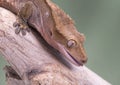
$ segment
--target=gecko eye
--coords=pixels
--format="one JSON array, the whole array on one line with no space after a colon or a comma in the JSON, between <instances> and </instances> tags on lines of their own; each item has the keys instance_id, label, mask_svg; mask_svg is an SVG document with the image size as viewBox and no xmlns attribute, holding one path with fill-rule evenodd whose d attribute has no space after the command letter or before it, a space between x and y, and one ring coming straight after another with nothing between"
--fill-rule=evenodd
<instances>
[{"instance_id":1,"label":"gecko eye","mask_svg":"<svg viewBox=\"0 0 120 85\"><path fill-rule=\"evenodd\" d=\"M76 44L77 43L73 40L69 40L67 43L67 46L70 48L75 46Z\"/></svg>"}]
</instances>

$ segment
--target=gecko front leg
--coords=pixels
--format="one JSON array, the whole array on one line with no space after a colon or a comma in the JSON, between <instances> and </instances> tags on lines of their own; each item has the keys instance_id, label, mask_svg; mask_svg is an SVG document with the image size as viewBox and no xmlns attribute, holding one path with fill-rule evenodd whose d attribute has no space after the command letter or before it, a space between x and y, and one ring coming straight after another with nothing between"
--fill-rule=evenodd
<instances>
[{"instance_id":1,"label":"gecko front leg","mask_svg":"<svg viewBox=\"0 0 120 85\"><path fill-rule=\"evenodd\" d=\"M31 16L33 11L33 6L32 8L33 4L31 1L27 1L29 2L26 2L22 8L20 9L17 15L17 18L14 24L13 25L15 28L16 26L15 33L18 34L19 34L21 31L22 35L26 35L27 34L25 33L30 31L29 25L28 27L28 20L29 20Z\"/></svg>"}]
</instances>

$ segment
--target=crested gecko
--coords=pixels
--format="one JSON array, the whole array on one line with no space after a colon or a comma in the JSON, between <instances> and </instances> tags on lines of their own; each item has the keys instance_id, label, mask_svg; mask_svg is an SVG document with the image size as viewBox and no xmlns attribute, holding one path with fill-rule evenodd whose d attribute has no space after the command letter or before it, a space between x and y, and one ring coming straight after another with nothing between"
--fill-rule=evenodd
<instances>
[{"instance_id":1,"label":"crested gecko","mask_svg":"<svg viewBox=\"0 0 120 85\"><path fill-rule=\"evenodd\" d=\"M74 23L72 19L61 9L50 0L0 0L0 6L5 8L9 10L15 14L17 15L16 22L12 25L15 27L16 27L15 33L17 34L22 33L22 35L25 35L28 30L29 33L29 26L31 26L37 30L40 33L47 43L57 50L62 54L63 54L66 59L72 63L78 66L83 65L87 60L87 58L85 50L83 45L84 39L85 38L83 34L77 31L76 26L75 28Z\"/></svg>"}]
</instances>

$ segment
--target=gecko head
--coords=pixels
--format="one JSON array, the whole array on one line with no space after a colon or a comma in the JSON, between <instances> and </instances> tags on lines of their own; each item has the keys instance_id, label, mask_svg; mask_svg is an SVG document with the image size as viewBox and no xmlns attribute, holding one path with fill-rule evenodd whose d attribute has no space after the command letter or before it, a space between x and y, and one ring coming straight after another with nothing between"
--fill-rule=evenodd
<instances>
[{"instance_id":1,"label":"gecko head","mask_svg":"<svg viewBox=\"0 0 120 85\"><path fill-rule=\"evenodd\" d=\"M53 34L54 34L53 36L54 40L58 42L59 43L62 50L58 50L64 55L65 55L65 58L75 65L79 66L85 64L87 62L87 58L85 50L83 45L84 43L85 38L83 34L77 31L74 25L73 24L69 24L62 26L57 28L60 28L56 30Z\"/></svg>"},{"instance_id":2,"label":"gecko head","mask_svg":"<svg viewBox=\"0 0 120 85\"><path fill-rule=\"evenodd\" d=\"M75 62L72 62L77 65L82 65L86 63L87 62L87 58L83 44L83 43L85 39L84 35L79 33L80 32L75 32L78 33L70 36L72 37L69 37L69 41L68 39L65 46L65 49L68 54L71 58L70 60Z\"/></svg>"}]
</instances>

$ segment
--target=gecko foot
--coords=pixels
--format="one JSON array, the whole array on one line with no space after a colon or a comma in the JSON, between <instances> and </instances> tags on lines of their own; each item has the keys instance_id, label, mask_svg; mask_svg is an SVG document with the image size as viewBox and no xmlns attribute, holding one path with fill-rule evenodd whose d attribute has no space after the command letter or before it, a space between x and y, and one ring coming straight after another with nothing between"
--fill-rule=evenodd
<instances>
[{"instance_id":1,"label":"gecko foot","mask_svg":"<svg viewBox=\"0 0 120 85\"><path fill-rule=\"evenodd\" d=\"M26 32L30 32L30 29L26 22L25 23L22 19L18 18L13 24L13 25L16 29L15 28L15 33L18 34L21 32L23 36L26 35Z\"/></svg>"}]
</instances>

